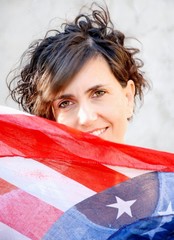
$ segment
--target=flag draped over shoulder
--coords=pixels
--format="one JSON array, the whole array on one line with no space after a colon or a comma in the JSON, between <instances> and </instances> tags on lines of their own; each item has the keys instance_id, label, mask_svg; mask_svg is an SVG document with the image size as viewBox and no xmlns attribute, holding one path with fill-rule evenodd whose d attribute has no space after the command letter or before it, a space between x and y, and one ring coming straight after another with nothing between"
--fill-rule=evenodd
<instances>
[{"instance_id":1,"label":"flag draped over shoulder","mask_svg":"<svg viewBox=\"0 0 174 240\"><path fill-rule=\"evenodd\" d=\"M174 239L174 154L104 141L92 135L80 132L48 120L34 116L9 108L0 106L0 239L26 240L31 239L36 240L40 239L49 240L78 240L135 239Z\"/></svg>"}]
</instances>

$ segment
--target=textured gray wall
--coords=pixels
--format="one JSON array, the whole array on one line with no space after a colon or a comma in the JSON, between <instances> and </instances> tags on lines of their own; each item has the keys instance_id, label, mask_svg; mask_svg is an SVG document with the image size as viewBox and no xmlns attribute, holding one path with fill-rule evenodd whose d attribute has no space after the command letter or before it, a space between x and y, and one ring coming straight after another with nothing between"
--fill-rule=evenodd
<instances>
[{"instance_id":1,"label":"textured gray wall","mask_svg":"<svg viewBox=\"0 0 174 240\"><path fill-rule=\"evenodd\" d=\"M129 130L127 136L127 143L135 145L153 148L161 150L174 152L174 105L173 103L174 89L174 1L173 0L105 0L110 10L113 21L119 29L131 37L135 37L142 43L137 45L142 51L140 56L143 60L145 64L143 69L146 73L146 76L153 82L153 88L145 97L144 105L137 110L133 120L130 124ZM8 91L6 87L5 79L9 71L15 67L21 55L31 42L35 39L43 37L46 31L51 28L59 25L63 21L60 19L70 19L77 14L83 4L89 5L93 1L77 0L66 0L62 1L58 0L0 0L0 14L1 18L0 25L0 81L0 104L19 108L11 100L5 101ZM104 1L98 1L99 3Z\"/></svg>"}]
</instances>

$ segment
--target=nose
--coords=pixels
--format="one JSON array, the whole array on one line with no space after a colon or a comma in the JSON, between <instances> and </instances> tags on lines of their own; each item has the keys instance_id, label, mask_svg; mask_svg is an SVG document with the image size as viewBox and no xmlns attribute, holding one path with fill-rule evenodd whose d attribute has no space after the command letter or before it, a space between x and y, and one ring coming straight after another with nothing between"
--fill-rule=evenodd
<instances>
[{"instance_id":1,"label":"nose","mask_svg":"<svg viewBox=\"0 0 174 240\"><path fill-rule=\"evenodd\" d=\"M80 106L78 113L78 119L79 125L84 126L88 126L92 124L90 123L93 123L97 118L97 114L94 108L90 105L84 105L86 106L82 105L84 106Z\"/></svg>"}]
</instances>

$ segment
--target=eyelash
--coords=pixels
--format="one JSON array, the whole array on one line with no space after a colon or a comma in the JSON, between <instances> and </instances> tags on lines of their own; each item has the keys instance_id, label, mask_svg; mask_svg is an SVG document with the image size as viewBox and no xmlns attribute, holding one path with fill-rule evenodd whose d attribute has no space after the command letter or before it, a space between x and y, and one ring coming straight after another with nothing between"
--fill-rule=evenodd
<instances>
[{"instance_id":1,"label":"eyelash","mask_svg":"<svg viewBox=\"0 0 174 240\"><path fill-rule=\"evenodd\" d=\"M69 100L66 100L62 101L59 105L58 103L58 108L60 108L64 109L74 104L73 103L73 102ZM92 94L92 98L99 98L103 96L106 92L105 90L98 90L94 91L94 93Z\"/></svg>"},{"instance_id":2,"label":"eyelash","mask_svg":"<svg viewBox=\"0 0 174 240\"><path fill-rule=\"evenodd\" d=\"M70 100L64 100L66 101L62 101L58 106L58 108L66 108L73 104ZM65 103L66 106L64 106ZM68 106L67 104L68 102Z\"/></svg>"},{"instance_id":3,"label":"eyelash","mask_svg":"<svg viewBox=\"0 0 174 240\"><path fill-rule=\"evenodd\" d=\"M104 90L96 90L93 95L94 98L97 98L102 96L107 92ZM95 95L97 96L94 96Z\"/></svg>"}]
</instances>

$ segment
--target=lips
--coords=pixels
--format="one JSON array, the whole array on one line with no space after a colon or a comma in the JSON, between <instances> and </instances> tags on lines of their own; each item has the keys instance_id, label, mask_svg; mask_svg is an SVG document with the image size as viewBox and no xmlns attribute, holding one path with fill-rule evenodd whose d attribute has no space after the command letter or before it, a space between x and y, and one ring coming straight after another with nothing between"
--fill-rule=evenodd
<instances>
[{"instance_id":1,"label":"lips","mask_svg":"<svg viewBox=\"0 0 174 240\"><path fill-rule=\"evenodd\" d=\"M90 134L95 136L99 136L107 130L107 127L104 128L100 129L99 129L92 131L89 132Z\"/></svg>"}]
</instances>

